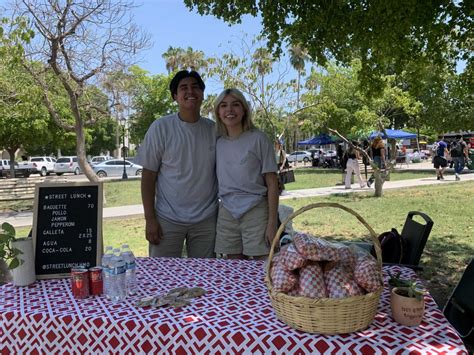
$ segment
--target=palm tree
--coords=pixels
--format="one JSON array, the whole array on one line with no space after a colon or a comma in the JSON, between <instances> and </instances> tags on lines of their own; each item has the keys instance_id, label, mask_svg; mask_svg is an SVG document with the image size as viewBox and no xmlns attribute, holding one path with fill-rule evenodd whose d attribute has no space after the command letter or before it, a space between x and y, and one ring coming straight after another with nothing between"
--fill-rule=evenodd
<instances>
[{"instance_id":1,"label":"palm tree","mask_svg":"<svg viewBox=\"0 0 474 355\"><path fill-rule=\"evenodd\" d=\"M272 69L273 59L269 50L261 47L256 49L253 55L254 65L256 66L257 72L260 77L261 83L261 100L263 104L265 101L265 83L264 79L266 74L270 73Z\"/></svg>"},{"instance_id":2,"label":"palm tree","mask_svg":"<svg viewBox=\"0 0 474 355\"><path fill-rule=\"evenodd\" d=\"M165 60L166 64L166 68L168 72L168 74L178 69L183 56L184 51L183 49L179 47L175 48L171 46L170 46L166 52L162 54L162 58Z\"/></svg>"},{"instance_id":3,"label":"palm tree","mask_svg":"<svg viewBox=\"0 0 474 355\"><path fill-rule=\"evenodd\" d=\"M302 48L300 44L295 44L290 47L289 51L290 55L290 62L293 67L297 72L297 109L299 108L300 98L300 82L301 74L304 70L305 66L305 62L308 58L306 50Z\"/></svg>"},{"instance_id":4,"label":"palm tree","mask_svg":"<svg viewBox=\"0 0 474 355\"><path fill-rule=\"evenodd\" d=\"M289 50L290 58L290 62L293 67L297 72L297 80L296 89L297 95L296 108L298 111L300 104L300 86L301 74L304 70L305 66L305 62L308 58L307 51L302 48L300 44L292 44ZM296 138L298 127L296 124L293 133L293 148L296 149L296 143L297 139Z\"/></svg>"},{"instance_id":5,"label":"palm tree","mask_svg":"<svg viewBox=\"0 0 474 355\"><path fill-rule=\"evenodd\" d=\"M212 119L215 120L214 113L213 115L214 107L214 102L218 95L214 94L209 94L203 102L201 108L201 115Z\"/></svg>"},{"instance_id":6,"label":"palm tree","mask_svg":"<svg viewBox=\"0 0 474 355\"><path fill-rule=\"evenodd\" d=\"M188 47L185 51L183 48L170 46L166 52L162 56L166 63L166 68L169 73L173 72L179 69L190 69L195 71L199 71L203 68L207 68L208 64L204 56L205 56L203 51L198 50L194 51L192 47Z\"/></svg>"},{"instance_id":7,"label":"palm tree","mask_svg":"<svg viewBox=\"0 0 474 355\"><path fill-rule=\"evenodd\" d=\"M188 68L195 71L199 71L203 68L207 68L207 63L204 57L204 52L200 50L198 50L194 51L192 47L188 47L186 51L184 52L183 50L182 62L186 68Z\"/></svg>"}]
</instances>

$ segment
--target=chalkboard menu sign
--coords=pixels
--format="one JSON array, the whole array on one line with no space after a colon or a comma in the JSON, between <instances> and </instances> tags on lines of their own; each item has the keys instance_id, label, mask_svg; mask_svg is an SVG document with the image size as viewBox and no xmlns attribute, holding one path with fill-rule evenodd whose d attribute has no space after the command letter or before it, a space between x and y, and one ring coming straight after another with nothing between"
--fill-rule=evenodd
<instances>
[{"instance_id":1,"label":"chalkboard menu sign","mask_svg":"<svg viewBox=\"0 0 474 355\"><path fill-rule=\"evenodd\" d=\"M33 227L33 239L35 254L35 266L37 278L40 279L65 277L70 275L71 268L82 267L88 268L99 265L102 252L102 183L81 182L73 183L45 183L36 185Z\"/></svg>"}]
</instances>

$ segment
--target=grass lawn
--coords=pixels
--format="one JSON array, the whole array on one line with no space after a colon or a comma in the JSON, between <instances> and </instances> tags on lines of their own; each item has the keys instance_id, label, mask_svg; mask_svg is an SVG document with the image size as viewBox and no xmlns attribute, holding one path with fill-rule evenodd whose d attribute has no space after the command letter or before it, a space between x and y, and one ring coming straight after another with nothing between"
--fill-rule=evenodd
<instances>
[{"instance_id":1,"label":"grass lawn","mask_svg":"<svg viewBox=\"0 0 474 355\"><path fill-rule=\"evenodd\" d=\"M342 181L341 174L339 170L321 169L302 168L295 171L295 182L286 185L286 190L292 190L333 186ZM116 181L112 183L106 183L104 186L106 193L107 204L103 207L113 207L125 205L141 204L140 185L140 180ZM434 175L429 172L417 171L419 172L402 171L391 173L391 180L402 180L428 177Z\"/></svg>"},{"instance_id":2,"label":"grass lawn","mask_svg":"<svg viewBox=\"0 0 474 355\"><path fill-rule=\"evenodd\" d=\"M428 287L440 306L444 305L447 296L458 280L467 263L474 255L474 182L460 182L460 183L384 191L384 198L374 198L372 192L352 194L338 194L330 196L301 199L286 200L282 202L296 209L311 203L325 201L336 202L346 205L361 214L378 234L396 227L400 232L408 212L414 210L425 212L433 219L434 225L424 252L421 263L425 268L419 275L428 282ZM294 228L318 236L341 237L345 239L365 239L366 229L353 217L341 210L331 209L316 209L306 212L294 220ZM146 256L148 252L144 236L144 221L142 217L104 220L103 227L105 245L119 246L123 243L128 243L137 256ZM333 185L341 181L341 173L335 170L302 168L296 170L296 182L286 186L288 190L320 187ZM107 183L104 185L108 207L141 203L139 179ZM400 171L392 174L392 180L408 179L431 176L430 172L416 172ZM27 228L19 228L18 233L27 233Z\"/></svg>"},{"instance_id":3,"label":"grass lawn","mask_svg":"<svg viewBox=\"0 0 474 355\"><path fill-rule=\"evenodd\" d=\"M448 296L460 277L469 260L474 256L474 182L462 182L454 184L438 185L384 191L384 198L375 198L372 193L337 194L330 196L301 199L285 200L285 204L297 209L314 202L337 202L347 206L360 213L378 234L396 227L400 232L408 212L414 210L425 212L433 219L434 224L421 261L424 270L418 275L427 282L427 286L440 307L444 305ZM356 219L342 210L329 208L325 209L320 208L308 211L297 217L293 222L295 229L315 235L347 240L367 240L367 231ZM127 242L137 256L147 256L148 252L144 234L144 221L142 217L103 220L103 231L105 245L119 246ZM18 234L27 233L28 229L18 228ZM108 185L116 186L120 186L120 182ZM108 203L116 203L109 199Z\"/></svg>"},{"instance_id":4,"label":"grass lawn","mask_svg":"<svg viewBox=\"0 0 474 355\"><path fill-rule=\"evenodd\" d=\"M342 174L340 170L329 169L300 168L295 170L295 182L286 185L285 189L289 191L294 190L332 186L342 182ZM404 171L402 170L391 173L391 181L413 179L432 176L435 173L423 171ZM364 180L365 178L364 171L360 171ZM370 177L369 173L368 177Z\"/></svg>"},{"instance_id":5,"label":"grass lawn","mask_svg":"<svg viewBox=\"0 0 474 355\"><path fill-rule=\"evenodd\" d=\"M420 275L422 279L427 280L427 286L439 305L443 306L452 289L456 284L470 259L474 257L474 190L474 181L456 184L429 186L385 191L383 198L376 198L369 194L343 194L317 198L285 200L284 203L297 209L311 203L324 201L341 203L360 213L368 223L378 234L395 227L401 232L407 213L413 210L424 212L433 219L434 225L423 254L421 262L424 268ZM331 209L315 209L306 212L294 219L294 229L305 231L317 236L323 236L344 237L344 239L360 239L367 234L365 228L353 217L341 210Z\"/></svg>"},{"instance_id":6,"label":"grass lawn","mask_svg":"<svg viewBox=\"0 0 474 355\"><path fill-rule=\"evenodd\" d=\"M343 181L339 170L328 169L300 168L295 170L295 174L296 182L286 185L286 190L292 190L333 186ZM109 181L104 183L104 188L106 195L106 202L103 207L114 207L128 205L141 204L140 183L139 179L132 179L124 181ZM32 211L33 200L26 200L24 201L0 201L0 212L19 211ZM391 180L403 180L433 176L433 173L421 171L397 171L391 174Z\"/></svg>"}]
</instances>

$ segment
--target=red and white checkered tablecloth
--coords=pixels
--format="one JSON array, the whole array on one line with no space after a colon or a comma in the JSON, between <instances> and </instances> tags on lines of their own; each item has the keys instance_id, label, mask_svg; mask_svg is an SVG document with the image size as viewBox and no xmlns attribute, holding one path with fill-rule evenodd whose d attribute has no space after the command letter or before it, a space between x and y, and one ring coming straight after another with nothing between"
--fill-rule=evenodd
<instances>
[{"instance_id":1,"label":"red and white checkered tablecloth","mask_svg":"<svg viewBox=\"0 0 474 355\"><path fill-rule=\"evenodd\" d=\"M426 310L424 320L419 327L405 327L394 322L390 316L389 293L385 289L375 320L366 330L348 334L331 336L305 333L293 329L276 319L265 287L263 262L204 259L138 258L140 293L122 303L113 303L101 296L78 300L72 296L68 279L42 280L29 287L17 288L9 284L0 287L0 354L40 354L59 353L63 354L106 353L166 353L183 354L206 353L258 353L301 354L306 353L411 354L467 354L462 342L440 311L431 297L426 298ZM137 308L133 305L137 299L145 296L164 293L173 287L204 287L209 293L194 300L193 304L180 309L166 308ZM413 271L402 268L402 275L408 277L413 276ZM395 272L399 267L391 267Z\"/></svg>"}]
</instances>

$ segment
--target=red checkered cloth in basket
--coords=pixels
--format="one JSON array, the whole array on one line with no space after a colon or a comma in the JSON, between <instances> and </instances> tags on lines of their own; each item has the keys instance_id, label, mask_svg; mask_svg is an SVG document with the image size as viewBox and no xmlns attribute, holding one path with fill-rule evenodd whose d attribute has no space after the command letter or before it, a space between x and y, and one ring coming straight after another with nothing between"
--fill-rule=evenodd
<instances>
[{"instance_id":1,"label":"red checkered cloth in basket","mask_svg":"<svg viewBox=\"0 0 474 355\"><path fill-rule=\"evenodd\" d=\"M297 277L297 282L293 288L289 291L288 290L287 295L292 296L300 296L299 291L299 277Z\"/></svg>"},{"instance_id":2,"label":"red checkered cloth in basket","mask_svg":"<svg viewBox=\"0 0 474 355\"><path fill-rule=\"evenodd\" d=\"M338 261L341 257L339 252L339 248L332 243L326 241L322 239L313 237L309 235L302 233L297 233L293 238L293 242L298 253L304 257L309 260L316 261Z\"/></svg>"},{"instance_id":3,"label":"red checkered cloth in basket","mask_svg":"<svg viewBox=\"0 0 474 355\"><path fill-rule=\"evenodd\" d=\"M340 256L340 260L344 265L346 267L354 271L356 265L357 259L357 255L354 249L346 245L339 243L334 243L334 245L338 248Z\"/></svg>"},{"instance_id":4,"label":"red checkered cloth in basket","mask_svg":"<svg viewBox=\"0 0 474 355\"><path fill-rule=\"evenodd\" d=\"M270 273L273 287L275 291L280 292L288 292L296 286L298 280L296 276L293 272L286 269L283 264L281 258L281 254L277 255L273 259Z\"/></svg>"},{"instance_id":5,"label":"red checkered cloth in basket","mask_svg":"<svg viewBox=\"0 0 474 355\"><path fill-rule=\"evenodd\" d=\"M324 280L326 284L327 293L329 298L344 298L359 295L365 294L364 290L358 285L354 279L354 274L349 268L345 267L343 263L335 262L334 264L330 263L325 267L324 272Z\"/></svg>"},{"instance_id":6,"label":"red checkered cloth in basket","mask_svg":"<svg viewBox=\"0 0 474 355\"><path fill-rule=\"evenodd\" d=\"M290 271L295 270L301 268L305 264L306 260L303 256L299 254L295 248L295 247L292 243L282 248L279 254L279 259L285 268Z\"/></svg>"},{"instance_id":7,"label":"red checkered cloth in basket","mask_svg":"<svg viewBox=\"0 0 474 355\"><path fill-rule=\"evenodd\" d=\"M354 273L354 277L358 285L360 286L368 292L374 292L383 284L383 280L381 270L377 266L377 262L375 258L370 255L365 255L367 256L360 257L357 261Z\"/></svg>"},{"instance_id":8,"label":"red checkered cloth in basket","mask_svg":"<svg viewBox=\"0 0 474 355\"><path fill-rule=\"evenodd\" d=\"M323 271L320 264L317 262L310 262L302 268L300 270L298 293L301 297L302 296L313 298L327 298L327 294L326 287L324 280Z\"/></svg>"}]
</instances>

